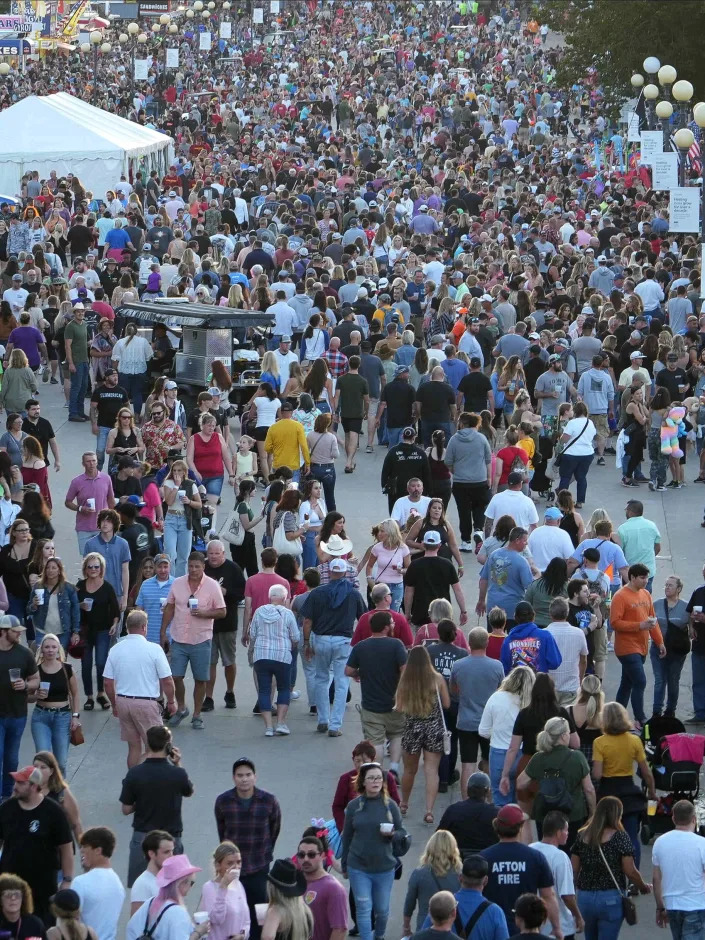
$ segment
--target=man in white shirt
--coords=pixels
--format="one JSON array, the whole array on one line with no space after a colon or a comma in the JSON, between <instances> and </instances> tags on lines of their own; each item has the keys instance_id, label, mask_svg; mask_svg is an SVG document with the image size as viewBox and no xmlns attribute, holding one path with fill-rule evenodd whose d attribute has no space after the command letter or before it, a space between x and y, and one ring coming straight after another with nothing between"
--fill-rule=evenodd
<instances>
[{"instance_id":1,"label":"man in white shirt","mask_svg":"<svg viewBox=\"0 0 705 940\"><path fill-rule=\"evenodd\" d=\"M22 287L22 274L16 274L12 276L12 287L5 290L1 298L10 304L13 313L17 313L24 309L24 305L28 295L28 291Z\"/></svg>"},{"instance_id":2,"label":"man in white shirt","mask_svg":"<svg viewBox=\"0 0 705 940\"><path fill-rule=\"evenodd\" d=\"M278 280L271 285L271 289L275 296L282 290L285 294L285 298L288 303L295 294L295 285L291 279L289 274L286 270L281 270L278 275Z\"/></svg>"},{"instance_id":3,"label":"man in white shirt","mask_svg":"<svg viewBox=\"0 0 705 940\"><path fill-rule=\"evenodd\" d=\"M171 716L176 712L175 689L170 666L162 647L156 643L149 643L146 638L148 617L143 610L132 610L125 621L127 636L110 649L104 671L105 692L112 705L113 715L120 720L121 738L128 743L127 768L131 768L140 762L147 747L146 732L152 727L163 723L158 701L163 694L166 698L168 711Z\"/></svg>"},{"instance_id":4,"label":"man in white shirt","mask_svg":"<svg viewBox=\"0 0 705 940\"><path fill-rule=\"evenodd\" d=\"M287 334L281 336L279 346L274 352L278 365L282 392L289 379L290 368L291 364L299 362L298 356L291 351L291 336Z\"/></svg>"},{"instance_id":5,"label":"man in white shirt","mask_svg":"<svg viewBox=\"0 0 705 940\"><path fill-rule=\"evenodd\" d=\"M80 839L80 850L81 860L85 873L75 878L72 886L80 898L81 918L86 925L94 930L99 940L115 940L120 916L125 895L125 889L118 876L112 868L111 860L116 844L115 834L108 827L91 827L82 833Z\"/></svg>"},{"instance_id":6,"label":"man in white shirt","mask_svg":"<svg viewBox=\"0 0 705 940\"><path fill-rule=\"evenodd\" d=\"M660 313L660 305L664 299L664 293L659 283L655 278L655 270L652 268L647 268L644 273L644 280L638 283L633 292L638 295L643 303L645 315L650 316Z\"/></svg>"},{"instance_id":7,"label":"man in white shirt","mask_svg":"<svg viewBox=\"0 0 705 940\"><path fill-rule=\"evenodd\" d=\"M283 335L291 335L294 331L297 325L298 318L296 310L288 304L286 294L282 289L276 292L276 302L266 310L266 314L274 318L274 324L271 348L275 349L280 342Z\"/></svg>"},{"instance_id":8,"label":"man in white shirt","mask_svg":"<svg viewBox=\"0 0 705 940\"><path fill-rule=\"evenodd\" d=\"M512 471L508 477L506 490L493 496L485 510L485 518L484 533L487 538L492 532L497 520L504 515L511 515L515 522L515 526L523 528L531 533L538 526L538 515L535 505L532 500L521 492L524 481L524 474L518 471Z\"/></svg>"},{"instance_id":9,"label":"man in white shirt","mask_svg":"<svg viewBox=\"0 0 705 940\"><path fill-rule=\"evenodd\" d=\"M424 517L426 513L431 497L423 495L423 484L421 480L417 478L413 478L408 481L407 488L408 495L397 499L392 507L391 517L403 528L412 514Z\"/></svg>"},{"instance_id":10,"label":"man in white shirt","mask_svg":"<svg viewBox=\"0 0 705 940\"><path fill-rule=\"evenodd\" d=\"M233 190L232 197L232 201L233 211L239 224L242 226L249 220L249 214L246 200L242 198L242 194L241 189L237 188Z\"/></svg>"},{"instance_id":11,"label":"man in white shirt","mask_svg":"<svg viewBox=\"0 0 705 940\"><path fill-rule=\"evenodd\" d=\"M549 608L551 623L544 629L552 635L561 654L561 664L556 670L549 670L549 674L554 681L557 697L560 704L566 704L574 701L580 687L587 666L588 654L587 640L583 630L570 624L567 619L570 611L569 602L563 597L555 597Z\"/></svg>"},{"instance_id":12,"label":"man in white shirt","mask_svg":"<svg viewBox=\"0 0 705 940\"><path fill-rule=\"evenodd\" d=\"M173 223L177 216L179 209L184 208L185 204L183 199L177 195L176 191L172 190L168 193L168 198L164 205L164 209L171 223Z\"/></svg>"},{"instance_id":13,"label":"man in white shirt","mask_svg":"<svg viewBox=\"0 0 705 940\"><path fill-rule=\"evenodd\" d=\"M694 804L687 800L678 800L672 810L673 830L659 837L654 845L652 856L654 898L656 902L656 924L662 928L670 926L674 937L702 937L705 932L705 839L696 833L697 819Z\"/></svg>"},{"instance_id":14,"label":"man in white shirt","mask_svg":"<svg viewBox=\"0 0 705 940\"><path fill-rule=\"evenodd\" d=\"M558 557L567 560L573 553L574 549L572 541L568 533L560 528L562 513L557 507L548 507L544 514L544 525L533 530L529 537L528 546L537 568L542 574L553 557Z\"/></svg>"},{"instance_id":15,"label":"man in white shirt","mask_svg":"<svg viewBox=\"0 0 705 940\"><path fill-rule=\"evenodd\" d=\"M164 830L151 830L144 838L142 842L142 849L147 860L147 868L136 879L133 883L130 894L130 917L146 901L155 897L159 890L156 876L166 859L174 855L174 839L172 835Z\"/></svg>"},{"instance_id":16,"label":"man in white shirt","mask_svg":"<svg viewBox=\"0 0 705 940\"><path fill-rule=\"evenodd\" d=\"M568 843L569 835L569 825L567 819L561 812L553 810L546 814L543 821L543 840L531 844L529 847L539 852L546 858L554 879L554 888L558 903L561 931L564 937L569 937L582 932L584 928L584 922L577 905L572 866L569 854L560 848ZM552 932L550 923L546 922L541 931L543 935L550 936Z\"/></svg>"}]
</instances>

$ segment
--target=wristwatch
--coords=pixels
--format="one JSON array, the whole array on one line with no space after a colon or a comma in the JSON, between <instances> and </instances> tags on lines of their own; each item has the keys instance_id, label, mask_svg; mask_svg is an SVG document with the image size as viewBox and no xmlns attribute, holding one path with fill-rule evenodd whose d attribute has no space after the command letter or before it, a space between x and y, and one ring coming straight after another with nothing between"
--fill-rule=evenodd
<instances>
[{"instance_id":1,"label":"wristwatch","mask_svg":"<svg viewBox=\"0 0 705 940\"><path fill-rule=\"evenodd\" d=\"M80 717L80 714L78 713L72 713L71 717L76 719Z\"/></svg>"}]
</instances>

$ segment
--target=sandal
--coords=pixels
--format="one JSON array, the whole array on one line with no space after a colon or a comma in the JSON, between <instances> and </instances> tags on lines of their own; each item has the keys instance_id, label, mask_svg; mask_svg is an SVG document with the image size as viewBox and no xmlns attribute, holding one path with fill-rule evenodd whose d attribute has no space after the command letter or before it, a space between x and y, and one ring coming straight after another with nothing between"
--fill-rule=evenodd
<instances>
[{"instance_id":1,"label":"sandal","mask_svg":"<svg viewBox=\"0 0 705 940\"><path fill-rule=\"evenodd\" d=\"M432 825L434 822L434 816L432 812L427 812L424 816L422 821L426 824Z\"/></svg>"},{"instance_id":2,"label":"sandal","mask_svg":"<svg viewBox=\"0 0 705 940\"><path fill-rule=\"evenodd\" d=\"M100 705L103 710L107 710L111 708L110 702L105 695L101 693L97 697L97 701Z\"/></svg>"},{"instance_id":3,"label":"sandal","mask_svg":"<svg viewBox=\"0 0 705 940\"><path fill-rule=\"evenodd\" d=\"M84 704L84 710L88 711L92 711L95 707L95 703L93 699L91 698L87 698Z\"/></svg>"},{"instance_id":4,"label":"sandal","mask_svg":"<svg viewBox=\"0 0 705 940\"><path fill-rule=\"evenodd\" d=\"M408 803L406 803L402 801L399 805L400 812L402 816L406 816L408 811Z\"/></svg>"}]
</instances>

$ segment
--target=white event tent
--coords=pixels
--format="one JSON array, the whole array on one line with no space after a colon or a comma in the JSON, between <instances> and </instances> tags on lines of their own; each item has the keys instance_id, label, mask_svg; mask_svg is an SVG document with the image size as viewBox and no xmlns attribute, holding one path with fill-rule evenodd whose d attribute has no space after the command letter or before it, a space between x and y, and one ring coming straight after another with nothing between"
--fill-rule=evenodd
<instances>
[{"instance_id":1,"label":"white event tent","mask_svg":"<svg viewBox=\"0 0 705 940\"><path fill-rule=\"evenodd\" d=\"M104 198L107 189L114 188L123 173L144 169L148 172L155 168L162 175L173 160L173 142L170 137L95 107L74 96L62 92L45 97L29 96L0 113L0 192L19 194L23 173L36 169L42 179L48 177L51 170L56 170L58 178L72 172L96 198Z\"/></svg>"}]
</instances>

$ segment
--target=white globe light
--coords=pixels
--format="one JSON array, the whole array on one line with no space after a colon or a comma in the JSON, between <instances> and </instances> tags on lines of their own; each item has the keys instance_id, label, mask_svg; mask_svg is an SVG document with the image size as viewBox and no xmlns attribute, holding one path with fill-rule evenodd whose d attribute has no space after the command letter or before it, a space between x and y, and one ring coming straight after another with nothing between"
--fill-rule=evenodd
<instances>
[{"instance_id":1,"label":"white globe light","mask_svg":"<svg viewBox=\"0 0 705 940\"><path fill-rule=\"evenodd\" d=\"M80 47L80 51L85 54L90 53L91 47L90 43L82 43Z\"/></svg>"},{"instance_id":2,"label":"white globe light","mask_svg":"<svg viewBox=\"0 0 705 940\"><path fill-rule=\"evenodd\" d=\"M173 23L172 22L169 26L169 33L174 34L178 32L178 28L177 24Z\"/></svg>"},{"instance_id":3,"label":"white globe light","mask_svg":"<svg viewBox=\"0 0 705 940\"><path fill-rule=\"evenodd\" d=\"M661 66L660 62L657 57L650 56L645 59L643 64L644 71L651 75L657 73Z\"/></svg>"},{"instance_id":4,"label":"white globe light","mask_svg":"<svg viewBox=\"0 0 705 940\"><path fill-rule=\"evenodd\" d=\"M148 39L147 35L144 33L140 33L137 38L138 42L141 43L145 43L149 40Z\"/></svg>"},{"instance_id":5,"label":"white globe light","mask_svg":"<svg viewBox=\"0 0 705 940\"><path fill-rule=\"evenodd\" d=\"M155 33L159 33L159 32L161 28L161 24L155 22L152 26L152 31Z\"/></svg>"},{"instance_id":6,"label":"white globe light","mask_svg":"<svg viewBox=\"0 0 705 940\"><path fill-rule=\"evenodd\" d=\"M202 11L201 15L204 20L208 20L211 14L208 10L203 10L205 11Z\"/></svg>"},{"instance_id":7,"label":"white globe light","mask_svg":"<svg viewBox=\"0 0 705 940\"><path fill-rule=\"evenodd\" d=\"M163 25L167 25L170 21L171 18L168 13L163 13L159 18L159 22Z\"/></svg>"},{"instance_id":8,"label":"white globe light","mask_svg":"<svg viewBox=\"0 0 705 940\"><path fill-rule=\"evenodd\" d=\"M697 124L701 127L705 127L705 102L698 102L693 108L693 116Z\"/></svg>"},{"instance_id":9,"label":"white globe light","mask_svg":"<svg viewBox=\"0 0 705 940\"><path fill-rule=\"evenodd\" d=\"M204 7L204 3L200 0L195 0L193 7L195 11L200 12Z\"/></svg>"},{"instance_id":10,"label":"white globe light","mask_svg":"<svg viewBox=\"0 0 705 940\"><path fill-rule=\"evenodd\" d=\"M654 84L649 83L645 86L643 90L644 97L649 100L653 100L655 101L659 94L659 88Z\"/></svg>"},{"instance_id":11,"label":"white globe light","mask_svg":"<svg viewBox=\"0 0 705 940\"><path fill-rule=\"evenodd\" d=\"M212 11L215 10L216 6L214 0L210 0L208 4L208 9Z\"/></svg>"},{"instance_id":12,"label":"white globe light","mask_svg":"<svg viewBox=\"0 0 705 940\"><path fill-rule=\"evenodd\" d=\"M681 128L674 134L674 141L677 147L682 150L689 150L694 141L694 136L692 131L687 128Z\"/></svg>"},{"instance_id":13,"label":"white globe light","mask_svg":"<svg viewBox=\"0 0 705 940\"><path fill-rule=\"evenodd\" d=\"M124 33L120 33L118 37L118 40L120 44L124 44L128 42L129 38L128 34Z\"/></svg>"},{"instance_id":14,"label":"white globe light","mask_svg":"<svg viewBox=\"0 0 705 940\"><path fill-rule=\"evenodd\" d=\"M694 93L693 85L688 81L682 79L674 83L672 90L673 97L680 102L685 102L690 100Z\"/></svg>"},{"instance_id":15,"label":"white globe light","mask_svg":"<svg viewBox=\"0 0 705 940\"><path fill-rule=\"evenodd\" d=\"M95 45L101 44L103 36L99 30L95 30L90 33L90 42Z\"/></svg>"},{"instance_id":16,"label":"white globe light","mask_svg":"<svg viewBox=\"0 0 705 940\"><path fill-rule=\"evenodd\" d=\"M127 32L132 36L137 35L139 31L139 25L134 22L130 22L127 27Z\"/></svg>"},{"instance_id":17,"label":"white globe light","mask_svg":"<svg viewBox=\"0 0 705 940\"><path fill-rule=\"evenodd\" d=\"M194 11L190 9L188 11L187 9L185 16L189 19L193 19L194 15Z\"/></svg>"},{"instance_id":18,"label":"white globe light","mask_svg":"<svg viewBox=\"0 0 705 940\"><path fill-rule=\"evenodd\" d=\"M102 44L100 48L102 53L107 54L111 52L112 51L112 47L110 43L106 42Z\"/></svg>"},{"instance_id":19,"label":"white globe light","mask_svg":"<svg viewBox=\"0 0 705 940\"><path fill-rule=\"evenodd\" d=\"M11 69L9 63L3 62L0 65L0 76L4 77L8 75Z\"/></svg>"},{"instance_id":20,"label":"white globe light","mask_svg":"<svg viewBox=\"0 0 705 940\"><path fill-rule=\"evenodd\" d=\"M671 85L676 81L677 75L676 69L672 66L668 65L663 65L658 71L658 78L661 84Z\"/></svg>"},{"instance_id":21,"label":"white globe light","mask_svg":"<svg viewBox=\"0 0 705 940\"><path fill-rule=\"evenodd\" d=\"M631 85L635 88L641 88L644 84L644 78L640 73L636 73L632 75L631 80Z\"/></svg>"},{"instance_id":22,"label":"white globe light","mask_svg":"<svg viewBox=\"0 0 705 940\"><path fill-rule=\"evenodd\" d=\"M231 9L231 4L229 0L225 0L223 4L223 9L227 11Z\"/></svg>"},{"instance_id":23,"label":"white globe light","mask_svg":"<svg viewBox=\"0 0 705 940\"><path fill-rule=\"evenodd\" d=\"M657 116L661 119L668 119L672 116L673 112L673 107L670 102L666 101L660 101L656 106L656 112Z\"/></svg>"}]
</instances>

